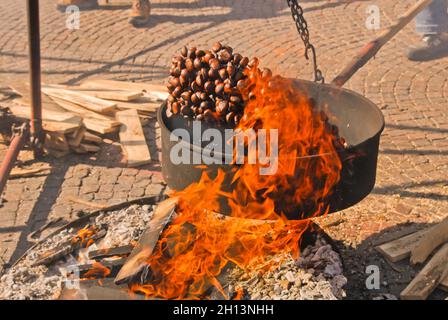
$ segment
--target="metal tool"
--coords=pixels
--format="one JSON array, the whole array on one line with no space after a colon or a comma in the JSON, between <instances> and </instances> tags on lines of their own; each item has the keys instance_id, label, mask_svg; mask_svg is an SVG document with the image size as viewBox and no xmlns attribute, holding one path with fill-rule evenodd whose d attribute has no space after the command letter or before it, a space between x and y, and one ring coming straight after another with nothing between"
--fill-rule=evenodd
<instances>
[{"instance_id":1,"label":"metal tool","mask_svg":"<svg viewBox=\"0 0 448 320\"><path fill-rule=\"evenodd\" d=\"M13 128L13 137L5 157L0 167L0 197L2 193L12 169L15 165L20 150L28 143L30 144L33 149L35 156L38 157L42 155L44 136L42 128L41 82L40 49L39 7L39 0L27 0L28 33L29 39L30 73L31 87L30 85L31 99L31 106L30 127L27 123L19 127Z\"/></svg>"}]
</instances>

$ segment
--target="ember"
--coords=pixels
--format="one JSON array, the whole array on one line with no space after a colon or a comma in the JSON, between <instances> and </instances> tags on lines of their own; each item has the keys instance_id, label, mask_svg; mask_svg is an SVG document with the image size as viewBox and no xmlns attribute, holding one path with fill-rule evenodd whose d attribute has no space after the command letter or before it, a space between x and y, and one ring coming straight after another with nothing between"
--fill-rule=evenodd
<instances>
[{"instance_id":1,"label":"ember","mask_svg":"<svg viewBox=\"0 0 448 320\"><path fill-rule=\"evenodd\" d=\"M84 274L84 278L89 279L105 278L106 277L111 273L110 269L98 262L94 262L93 264L93 268L88 271Z\"/></svg>"},{"instance_id":2,"label":"ember","mask_svg":"<svg viewBox=\"0 0 448 320\"><path fill-rule=\"evenodd\" d=\"M94 242L98 237L100 233L103 237L105 234L104 230L100 229L95 225L91 225L93 226L88 226L78 231L76 236L72 239L72 243L74 244L78 244L79 246L87 248L94 243Z\"/></svg>"},{"instance_id":3,"label":"ember","mask_svg":"<svg viewBox=\"0 0 448 320\"><path fill-rule=\"evenodd\" d=\"M258 70L258 60L254 60L250 70L246 72L247 80L241 94L246 103L244 115L238 125L238 129L279 129L278 155L278 171L272 175L260 176L259 169L264 163L245 164L238 169L233 178L234 192L223 192L221 187L227 175L222 171L213 179L204 172L200 181L173 195L180 198L177 210L178 215L165 230L152 255L147 262L151 270L146 284L134 284L131 289L150 296L170 299L201 298L213 287L217 288L224 296L228 298L217 278L229 266L235 265L244 270L255 264L264 264L267 271L275 263L267 257L289 252L295 257L299 257L301 236L310 225L310 218L328 213L329 208L326 201L340 177L341 163L337 151L341 144L333 127L328 124L324 115L314 109L305 92L299 91L289 80ZM218 197L225 196L232 210L232 216L242 219L226 219L210 213L222 211ZM295 210L300 221L285 221L284 212ZM256 223L249 219L272 220L268 223Z\"/></svg>"}]
</instances>

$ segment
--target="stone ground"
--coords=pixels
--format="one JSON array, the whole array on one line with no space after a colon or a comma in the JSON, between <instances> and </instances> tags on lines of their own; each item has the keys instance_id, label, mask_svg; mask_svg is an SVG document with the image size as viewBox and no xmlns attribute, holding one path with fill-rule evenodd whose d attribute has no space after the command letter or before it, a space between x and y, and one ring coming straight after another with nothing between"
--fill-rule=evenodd
<instances>
[{"instance_id":1,"label":"stone ground","mask_svg":"<svg viewBox=\"0 0 448 320\"><path fill-rule=\"evenodd\" d=\"M408 227L417 228L436 222L448 215L448 58L422 63L409 62L404 54L407 47L418 43L419 38L410 25L384 47L377 57L355 75L346 86L369 98L383 110L387 125L382 137L376 188L368 198L354 207L321 220L320 224L329 226L325 228L338 245L349 270L349 298L371 298L382 292L398 293L416 271L401 273L384 262L372 248L389 233ZM173 54L185 44L208 47L218 40L227 43L246 55L260 57L264 65L285 76L311 79L311 65L303 58L303 45L299 40L285 0L153 0L152 20L147 27L135 29L127 24L127 8L102 8L81 12L80 29L72 31L65 27L67 17L56 9L56 0L41 0L42 69L44 82L75 84L82 80L96 77L161 83L167 78L169 62ZM77 195L87 200L110 203L165 191L158 161L138 169L129 169L121 166L117 145L108 145L95 157L68 156L59 160L47 160L54 166L50 176L9 181L5 195L7 201L0 210L0 257L6 263L13 261L30 246L27 235L53 217L62 217L67 220L75 218L77 211L87 208L67 201L68 195ZM375 4L381 9L381 28L386 27L416 1L397 1L380 0L370 1L325 1L303 0L303 4L311 31L311 38L317 49L320 68L329 81L352 58L359 48L378 33L365 27L367 5ZM0 87L19 81L27 81L28 71L25 6L23 1L3 0L0 4ZM367 290L365 267L372 264L380 267L382 281L381 290ZM155 123L146 128L150 143L158 138ZM5 145L0 145L0 156L4 155Z\"/></svg>"}]
</instances>

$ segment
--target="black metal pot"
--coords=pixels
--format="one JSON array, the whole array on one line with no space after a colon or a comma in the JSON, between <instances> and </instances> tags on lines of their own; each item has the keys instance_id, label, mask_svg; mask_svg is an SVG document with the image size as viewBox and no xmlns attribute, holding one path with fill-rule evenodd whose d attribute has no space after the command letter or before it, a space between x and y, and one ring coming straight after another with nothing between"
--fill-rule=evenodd
<instances>
[{"instance_id":1,"label":"black metal pot","mask_svg":"<svg viewBox=\"0 0 448 320\"><path fill-rule=\"evenodd\" d=\"M295 84L315 101L316 109L326 105L325 112L330 115L330 122L338 127L340 135L345 139L349 146L340 157L343 165L340 180L332 193L331 198L327 199L330 209L330 213L339 211L355 205L367 196L371 191L375 184L377 161L380 137L385 125L383 115L376 105L364 97L352 91L302 80L294 80ZM231 191L232 187L230 183L233 176L231 164L201 166L197 164L174 164L170 159L170 153L174 145L182 142L192 153L201 153L203 147L185 142L170 141L170 136L173 130L179 128L185 129L192 135L192 128L191 121L186 121L182 118L166 118L166 103L159 109L158 120L161 128L162 150L162 172L165 180L171 189L180 190L199 180L205 169L210 177L216 177L218 169L222 169L226 174L226 180L223 185L223 191ZM226 204L226 200L222 199L221 213L229 215L230 209ZM296 212L284 212L289 219L299 219ZM202 132L208 128L206 124L202 124Z\"/></svg>"}]
</instances>

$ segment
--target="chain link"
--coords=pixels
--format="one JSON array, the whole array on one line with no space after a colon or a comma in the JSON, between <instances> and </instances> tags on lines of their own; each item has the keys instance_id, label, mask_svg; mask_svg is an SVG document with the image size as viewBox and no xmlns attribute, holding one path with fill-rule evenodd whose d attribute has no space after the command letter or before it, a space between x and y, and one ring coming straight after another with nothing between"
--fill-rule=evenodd
<instances>
[{"instance_id":1,"label":"chain link","mask_svg":"<svg viewBox=\"0 0 448 320\"><path fill-rule=\"evenodd\" d=\"M297 0L287 0L288 6L290 7L293 19L294 19L297 29L302 40L305 46L305 57L308 61L310 52L311 51L313 62L314 73L315 81L316 82L324 83L324 78L321 71L318 67L315 47L310 43L310 36L307 22L304 16L303 8L299 5Z\"/></svg>"}]
</instances>

